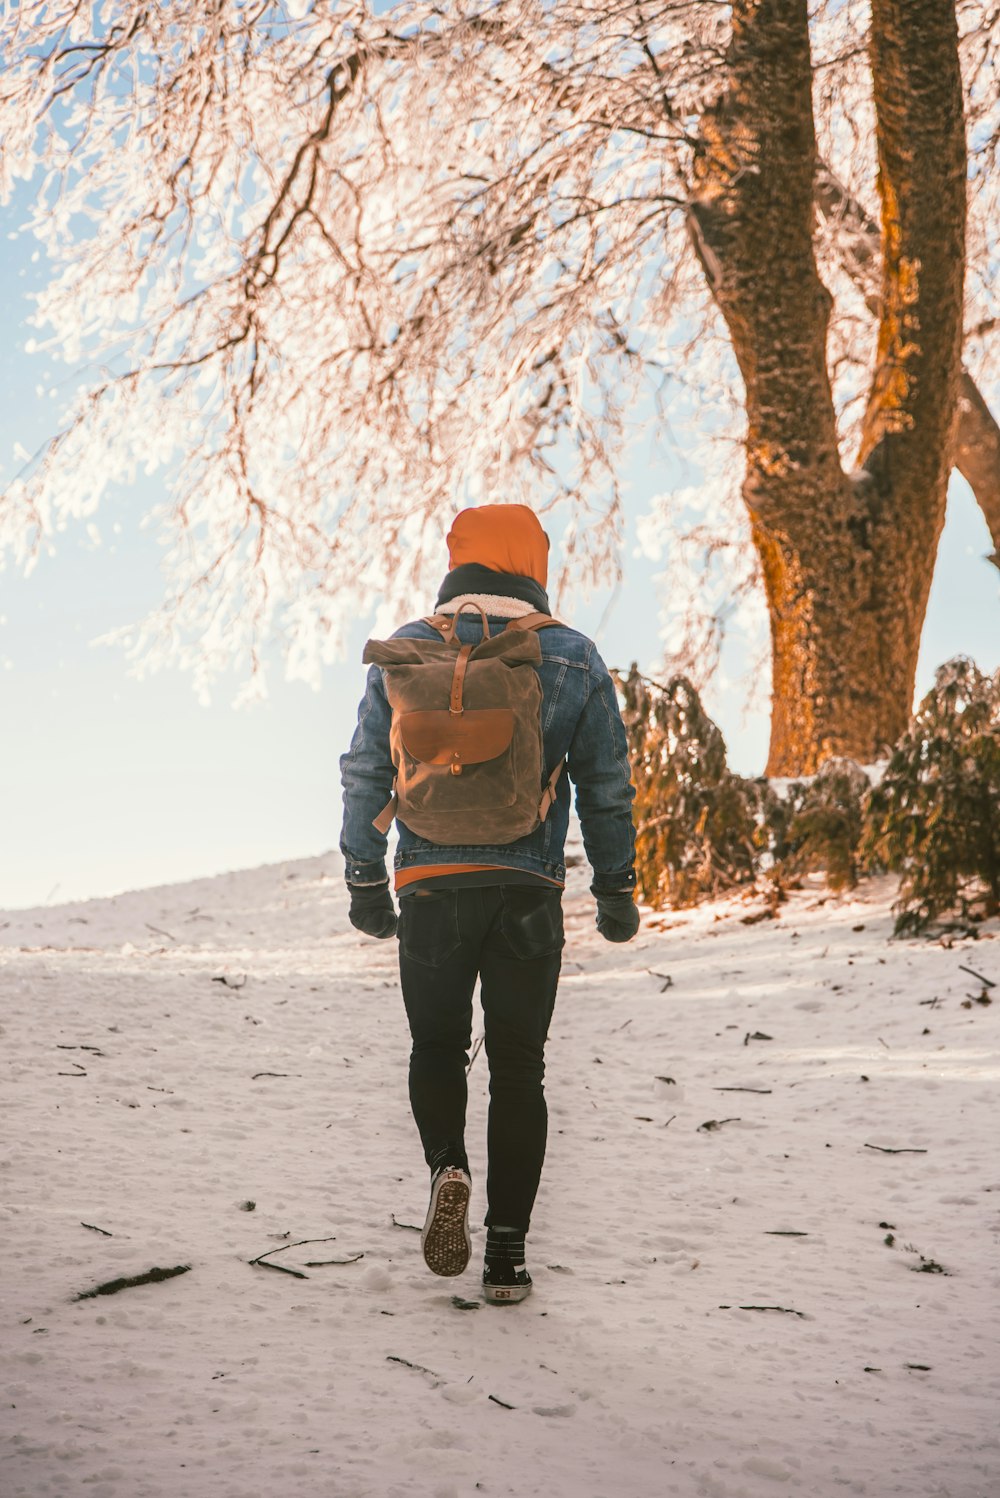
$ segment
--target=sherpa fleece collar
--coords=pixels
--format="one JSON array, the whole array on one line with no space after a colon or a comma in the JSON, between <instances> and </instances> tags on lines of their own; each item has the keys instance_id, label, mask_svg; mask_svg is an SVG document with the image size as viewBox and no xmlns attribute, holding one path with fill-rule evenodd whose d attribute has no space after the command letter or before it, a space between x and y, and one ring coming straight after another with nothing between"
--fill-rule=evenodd
<instances>
[{"instance_id":1,"label":"sherpa fleece collar","mask_svg":"<svg viewBox=\"0 0 1000 1498\"><path fill-rule=\"evenodd\" d=\"M497 594L463 594L442 604L437 611L443 614L457 613L463 604L474 604L489 616L512 619L538 612L531 603L512 597L507 597ZM470 617L477 617L474 613Z\"/></svg>"},{"instance_id":2,"label":"sherpa fleece collar","mask_svg":"<svg viewBox=\"0 0 1000 1498\"><path fill-rule=\"evenodd\" d=\"M468 597L478 600L480 595L488 595L492 601L497 597L517 601L530 605L524 612L534 611L552 614L546 590L533 578L495 571L477 563L465 563L451 570L442 583L435 606L435 610L444 610L444 606L458 599ZM495 603L489 605L496 613Z\"/></svg>"}]
</instances>

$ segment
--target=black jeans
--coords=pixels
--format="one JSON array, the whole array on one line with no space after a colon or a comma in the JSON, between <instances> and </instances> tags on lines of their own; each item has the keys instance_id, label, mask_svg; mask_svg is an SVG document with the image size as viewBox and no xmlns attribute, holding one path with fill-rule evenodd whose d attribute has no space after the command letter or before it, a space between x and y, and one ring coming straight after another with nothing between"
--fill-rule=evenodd
<instances>
[{"instance_id":1,"label":"black jeans","mask_svg":"<svg viewBox=\"0 0 1000 1498\"><path fill-rule=\"evenodd\" d=\"M486 1224L528 1229L545 1153L547 1114L543 1088L544 1048L555 1000L563 942L561 890L524 884L430 890L400 897L399 934L401 986L413 1043L409 1071L410 1102L428 1164L440 1163L443 1149L454 1157L444 1163L464 1163L468 1052L470 1047L475 983L480 978L490 1085Z\"/></svg>"}]
</instances>

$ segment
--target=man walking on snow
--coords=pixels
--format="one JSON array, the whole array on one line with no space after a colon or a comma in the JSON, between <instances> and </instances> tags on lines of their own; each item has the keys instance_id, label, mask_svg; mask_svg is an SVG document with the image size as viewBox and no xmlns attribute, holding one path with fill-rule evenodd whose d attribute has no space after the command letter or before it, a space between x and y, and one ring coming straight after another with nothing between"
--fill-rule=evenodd
<instances>
[{"instance_id":1,"label":"man walking on snow","mask_svg":"<svg viewBox=\"0 0 1000 1498\"><path fill-rule=\"evenodd\" d=\"M449 1277L463 1272L470 1256L468 1209L471 1185L465 1142L466 1074L476 980L480 980L490 1084L484 1293L489 1302L521 1301L531 1289L524 1248L545 1154L547 1115L543 1088L544 1048L555 1000L563 943L562 896L570 793L563 765L574 785L584 845L592 871L598 930L608 941L626 941L636 934L633 798L625 735L611 677L591 639L552 619L546 591L548 540L533 510L507 503L463 510L447 536L450 566L437 598L435 626L421 619L404 625L392 638L476 647L508 627L511 635L536 631L542 658L532 657L541 685L541 778L532 795L544 793L534 829L506 843L495 836L444 843L417 834L397 811L398 845L395 862L398 923L384 860L397 771L392 748L391 672L373 664L350 750L340 759L344 792L343 850L353 926L376 938L398 934L401 987L412 1038L409 1077L410 1103L431 1175L431 1197L421 1243L430 1270ZM461 684L450 700L462 713Z\"/></svg>"}]
</instances>

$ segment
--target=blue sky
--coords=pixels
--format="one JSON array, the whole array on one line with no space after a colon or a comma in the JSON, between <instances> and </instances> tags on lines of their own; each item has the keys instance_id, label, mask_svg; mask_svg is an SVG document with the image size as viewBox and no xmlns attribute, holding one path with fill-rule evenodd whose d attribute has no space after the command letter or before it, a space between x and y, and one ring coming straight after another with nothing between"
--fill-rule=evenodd
<instances>
[{"instance_id":1,"label":"blue sky","mask_svg":"<svg viewBox=\"0 0 1000 1498\"><path fill-rule=\"evenodd\" d=\"M320 692L271 672L268 702L238 711L230 705L238 680L220 683L209 706L198 703L188 678L170 671L136 681L119 649L90 643L105 631L140 618L159 601L163 590L156 537L138 523L159 490L147 479L133 492L119 492L97 517L100 545L81 527L65 531L28 580L9 567L0 574L0 907L53 903L320 853L337 844L340 815L338 758L350 739L365 672L358 659L369 621L361 621L344 663L326 668ZM982 558L991 549L986 528L964 483L955 479L923 641L917 690L926 691L936 665L958 652L972 655L984 669L1000 666L1000 574ZM47 360L25 353L27 293L42 273L30 239L8 239L0 289L0 483L19 469L15 445L33 452L54 425L59 402L48 397ZM596 635L607 663L626 668L633 657L649 667L657 652L656 564L635 556L634 524L651 494L665 487L662 468L647 471L644 448L632 473L624 584L561 611L568 621ZM760 773L767 754L766 712L745 713L743 692L709 694L708 705L726 736L731 766L746 774ZM8 209L2 232L12 234L18 217Z\"/></svg>"}]
</instances>

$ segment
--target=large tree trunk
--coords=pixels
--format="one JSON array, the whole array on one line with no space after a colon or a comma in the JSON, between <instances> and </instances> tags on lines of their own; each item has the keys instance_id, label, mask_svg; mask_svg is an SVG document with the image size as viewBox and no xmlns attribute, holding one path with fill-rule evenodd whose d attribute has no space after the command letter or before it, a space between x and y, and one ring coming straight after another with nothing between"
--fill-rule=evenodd
<instances>
[{"instance_id":1,"label":"large tree trunk","mask_svg":"<svg viewBox=\"0 0 1000 1498\"><path fill-rule=\"evenodd\" d=\"M1000 427L971 374L963 367L959 388L958 415L953 443L952 462L970 486L989 529L994 551L986 558L1000 569ZM824 163L820 164L816 185L816 205L821 218L835 225L843 266L863 294L873 317L881 316L881 238L879 227Z\"/></svg>"},{"instance_id":2,"label":"large tree trunk","mask_svg":"<svg viewBox=\"0 0 1000 1498\"><path fill-rule=\"evenodd\" d=\"M882 195L884 204L882 325L859 476L847 477L840 461L825 351L829 296L817 273L812 240L816 163L806 0L736 0L727 93L703 119L691 217L693 238L729 331L746 387L748 423L744 496L763 570L772 630L773 703L769 775L810 773L834 754L869 762L900 735L909 717L919 639L943 512L960 351L964 241L964 140L954 12L944 0L874 0L873 25Z\"/></svg>"}]
</instances>

